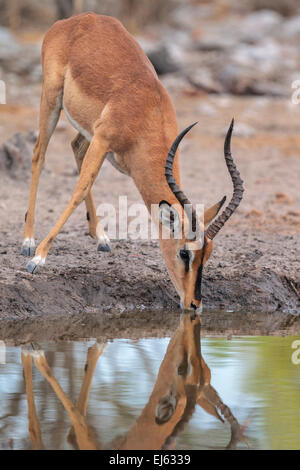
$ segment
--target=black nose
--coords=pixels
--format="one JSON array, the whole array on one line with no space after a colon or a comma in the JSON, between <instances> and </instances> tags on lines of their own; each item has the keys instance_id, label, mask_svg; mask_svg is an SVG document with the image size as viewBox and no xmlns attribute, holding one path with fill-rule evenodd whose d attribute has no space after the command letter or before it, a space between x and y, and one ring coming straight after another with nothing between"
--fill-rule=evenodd
<instances>
[{"instance_id":1,"label":"black nose","mask_svg":"<svg viewBox=\"0 0 300 470\"><path fill-rule=\"evenodd\" d=\"M195 311L197 308L197 307L192 301L191 305L191 309L192 307Z\"/></svg>"}]
</instances>

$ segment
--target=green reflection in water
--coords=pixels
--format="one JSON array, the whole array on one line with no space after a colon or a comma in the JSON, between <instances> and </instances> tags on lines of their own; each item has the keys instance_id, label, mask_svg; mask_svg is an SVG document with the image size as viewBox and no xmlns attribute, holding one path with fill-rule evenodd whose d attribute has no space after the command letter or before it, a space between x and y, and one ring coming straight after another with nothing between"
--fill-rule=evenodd
<instances>
[{"instance_id":1,"label":"green reflection in water","mask_svg":"<svg viewBox=\"0 0 300 470\"><path fill-rule=\"evenodd\" d=\"M233 337L231 341L224 338L203 338L201 344L203 357L211 370L212 384L222 399L241 423L249 422L246 432L251 448L270 449L300 449L300 364L292 364L292 354L299 358L292 347L294 340L300 341L299 337ZM96 432L98 439L105 444L110 442L119 434L125 434L139 416L152 391L161 362L167 349L168 339L116 340L109 344L98 362L92 384L88 406L88 422ZM11 439L15 448L30 448L28 433L27 408L22 366L20 361L21 349L8 347L6 364L0 364L0 447L7 448ZM74 402L78 396L84 371L87 349L93 342L77 342L45 343L41 345L57 379L65 391ZM70 425L67 415L51 389L35 368L33 375L36 405L44 442L48 448L70 448L65 441ZM193 417L177 441L177 449L197 449L224 448L228 443L230 429L198 407ZM239 449L245 448L244 444L238 444Z\"/></svg>"},{"instance_id":2,"label":"green reflection in water","mask_svg":"<svg viewBox=\"0 0 300 470\"><path fill-rule=\"evenodd\" d=\"M222 390L222 397L231 407L241 422L249 420L247 433L254 448L267 449L300 449L300 364L292 363L292 354L300 359L300 343L298 347L299 352L291 347L294 341L299 341L300 337L234 337L230 342L223 339L207 339L202 341L202 349L203 355L212 371L212 383L217 390Z\"/></svg>"},{"instance_id":3,"label":"green reflection in water","mask_svg":"<svg viewBox=\"0 0 300 470\"><path fill-rule=\"evenodd\" d=\"M248 381L248 385L247 390L249 394L254 394L260 398L264 405L264 412L262 422L265 448L273 449L300 449L300 364L293 364L292 359L292 355L295 350L292 347L293 342L300 338L292 337L269 337L267 338L255 338L255 360L252 362L247 375ZM242 382L244 389L246 384L245 380Z\"/></svg>"}]
</instances>

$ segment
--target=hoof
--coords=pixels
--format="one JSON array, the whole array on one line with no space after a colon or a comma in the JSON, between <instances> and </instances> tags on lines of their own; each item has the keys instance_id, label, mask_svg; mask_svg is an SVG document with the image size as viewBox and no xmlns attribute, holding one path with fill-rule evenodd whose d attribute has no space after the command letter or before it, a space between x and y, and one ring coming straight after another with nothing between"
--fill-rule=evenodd
<instances>
[{"instance_id":1,"label":"hoof","mask_svg":"<svg viewBox=\"0 0 300 470\"><path fill-rule=\"evenodd\" d=\"M111 250L110 245L107 243L103 244L105 245L99 243L97 247L97 251L108 252L112 251Z\"/></svg>"},{"instance_id":2,"label":"hoof","mask_svg":"<svg viewBox=\"0 0 300 470\"><path fill-rule=\"evenodd\" d=\"M26 268L28 272L34 274L38 272L38 265L32 261L31 261L27 263Z\"/></svg>"},{"instance_id":3,"label":"hoof","mask_svg":"<svg viewBox=\"0 0 300 470\"><path fill-rule=\"evenodd\" d=\"M100 236L98 239L97 251L107 252L111 251L110 245L110 241L108 237L104 234L104 236Z\"/></svg>"},{"instance_id":4,"label":"hoof","mask_svg":"<svg viewBox=\"0 0 300 470\"><path fill-rule=\"evenodd\" d=\"M40 359L44 357L45 355L43 350L34 350L30 352L30 355L35 359Z\"/></svg>"},{"instance_id":5,"label":"hoof","mask_svg":"<svg viewBox=\"0 0 300 470\"><path fill-rule=\"evenodd\" d=\"M25 256L29 257L34 256L35 252L35 247L22 246L21 253L24 257Z\"/></svg>"},{"instance_id":6,"label":"hoof","mask_svg":"<svg viewBox=\"0 0 300 470\"><path fill-rule=\"evenodd\" d=\"M34 256L35 252L35 244L33 239L25 239L22 246L21 250L21 254L28 257Z\"/></svg>"},{"instance_id":7,"label":"hoof","mask_svg":"<svg viewBox=\"0 0 300 470\"><path fill-rule=\"evenodd\" d=\"M45 260L40 257L42 256L37 256L27 263L26 268L29 273L34 274L38 272L40 266L42 266L45 262Z\"/></svg>"}]
</instances>

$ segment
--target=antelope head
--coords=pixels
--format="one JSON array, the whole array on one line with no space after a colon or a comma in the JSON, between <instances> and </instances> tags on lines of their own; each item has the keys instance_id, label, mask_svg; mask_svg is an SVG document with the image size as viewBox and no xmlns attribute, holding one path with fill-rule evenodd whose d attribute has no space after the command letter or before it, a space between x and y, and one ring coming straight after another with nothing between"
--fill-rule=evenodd
<instances>
[{"instance_id":1,"label":"antelope head","mask_svg":"<svg viewBox=\"0 0 300 470\"><path fill-rule=\"evenodd\" d=\"M225 139L224 148L225 161L233 184L233 194L230 202L220 215L213 221L226 200L226 196L220 201L204 211L204 224L197 217L196 211L176 182L173 173L173 165L175 156L179 143L196 122L181 132L175 140L168 154L165 166L165 177L171 190L179 204L173 206L167 201L161 201L159 205L159 216L161 224L161 229L166 226L170 236L168 240L160 237L161 250L167 265L170 277L180 297L182 310L201 310L202 304L202 298L201 287L203 267L211 255L213 248L213 239L240 204L243 194L243 182L233 160L231 153L231 138L234 121L232 121ZM186 224L188 219L188 234L183 228Z\"/></svg>"}]
</instances>

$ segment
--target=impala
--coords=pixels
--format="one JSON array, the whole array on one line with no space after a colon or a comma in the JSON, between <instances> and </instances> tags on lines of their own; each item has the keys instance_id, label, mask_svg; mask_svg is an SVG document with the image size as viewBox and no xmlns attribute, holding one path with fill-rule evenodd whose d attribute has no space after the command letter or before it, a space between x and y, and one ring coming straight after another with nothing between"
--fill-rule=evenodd
<instances>
[{"instance_id":1,"label":"impala","mask_svg":"<svg viewBox=\"0 0 300 470\"><path fill-rule=\"evenodd\" d=\"M240 425L228 406L224 404L216 391L211 384L211 371L205 362L201 353L201 317L193 312L183 314L178 327L172 337L162 362L151 394L139 417L126 434L115 439L109 445L109 449L130 450L136 449L143 450L149 450L175 448L177 436L181 433L191 418L197 405L222 422L227 421L231 430L231 436L227 448L234 449L240 440L248 445L247 440L243 434L245 427ZM62 389L48 364L43 351L33 351L23 350L22 355L28 407L28 425L30 438L34 449L39 449L43 447L43 443L35 406L32 376L32 356L36 366L47 380L66 410L72 426L68 436L69 443L81 449L99 449L103 447L96 440L87 422L86 416L88 400L93 377L97 363L104 350L105 344L96 343L88 349L85 371L80 392L75 406Z\"/></svg>"},{"instance_id":2,"label":"impala","mask_svg":"<svg viewBox=\"0 0 300 470\"><path fill-rule=\"evenodd\" d=\"M109 241L97 218L91 188L106 157L120 171L132 177L149 211L152 205L159 207L157 220L159 225L161 250L170 276L180 297L182 307L187 310L201 308L201 283L203 267L212 253L213 239L242 200L243 184L230 153L230 143L233 126L232 122L225 140L225 159L233 184L233 196L227 208L212 222L225 201L225 197L204 212L204 225L200 224L195 210L181 189L177 148L181 140L193 125L178 134L175 111L168 94L160 82L152 65L139 45L116 19L91 13L84 13L55 23L45 36L42 49L43 84L40 108L39 136L34 150L28 210L26 216L22 254L35 257L27 264L28 272L35 273L43 265L53 241L77 206L85 199L90 234L98 241L98 251L110 251ZM77 129L79 135L71 142L80 174L79 179L69 203L48 235L35 250L33 227L37 188L49 140L56 126L62 109L72 125ZM188 217L189 229L187 235L182 231L179 237L174 235L183 225ZM167 239L161 235L164 224L169 227L170 235ZM202 237L204 243L197 243Z\"/></svg>"}]
</instances>

